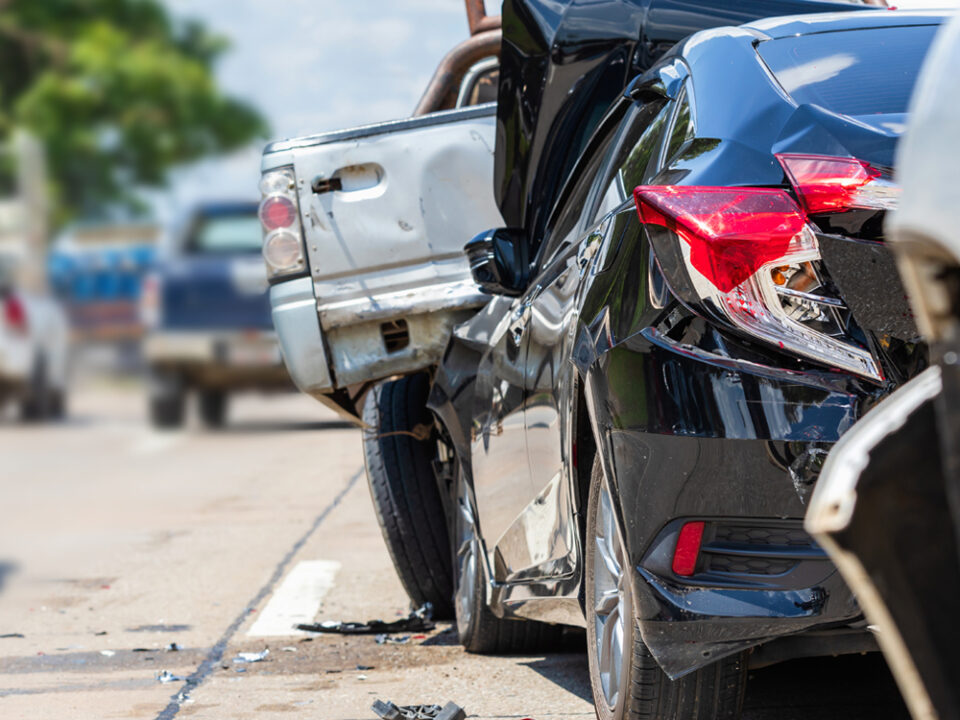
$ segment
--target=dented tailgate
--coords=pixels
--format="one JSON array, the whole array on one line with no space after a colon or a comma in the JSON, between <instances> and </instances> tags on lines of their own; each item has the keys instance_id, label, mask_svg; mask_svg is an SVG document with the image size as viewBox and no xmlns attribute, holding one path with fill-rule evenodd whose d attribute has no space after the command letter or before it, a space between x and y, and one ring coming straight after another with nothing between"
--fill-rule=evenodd
<instances>
[{"instance_id":1,"label":"dented tailgate","mask_svg":"<svg viewBox=\"0 0 960 720\"><path fill-rule=\"evenodd\" d=\"M274 317L287 360L295 377L296 353L311 352L314 357L300 365L315 368L317 351L324 349L329 378L295 378L303 390L315 394L426 367L438 361L451 327L487 300L474 285L462 247L476 233L503 223L492 192L495 106L490 104L271 144L264 153L263 170L293 166L315 315L319 336L307 350L303 322L278 321L277 306L280 296L291 295L274 285ZM301 281L299 299L302 306L305 283Z\"/></svg>"}]
</instances>

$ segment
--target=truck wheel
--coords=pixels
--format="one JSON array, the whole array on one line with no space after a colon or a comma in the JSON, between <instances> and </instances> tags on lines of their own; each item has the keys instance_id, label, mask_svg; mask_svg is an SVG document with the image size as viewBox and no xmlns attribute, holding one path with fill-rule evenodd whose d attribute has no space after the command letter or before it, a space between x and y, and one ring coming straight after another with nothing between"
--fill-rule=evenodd
<instances>
[{"instance_id":1,"label":"truck wheel","mask_svg":"<svg viewBox=\"0 0 960 720\"><path fill-rule=\"evenodd\" d=\"M167 429L181 427L185 419L186 391L183 379L177 373L166 371L156 371L152 374L149 407L151 424L156 428Z\"/></svg>"},{"instance_id":2,"label":"truck wheel","mask_svg":"<svg viewBox=\"0 0 960 720\"><path fill-rule=\"evenodd\" d=\"M453 525L455 541L455 604L458 639L468 652L485 654L530 652L552 648L560 643L563 627L534 621L498 618L488 607L486 593L487 582L481 542L477 531L472 494L458 465L455 480L457 504Z\"/></svg>"},{"instance_id":3,"label":"truck wheel","mask_svg":"<svg viewBox=\"0 0 960 720\"><path fill-rule=\"evenodd\" d=\"M595 459L591 480L586 531L586 577L585 588L589 673L598 720L735 720L740 717L746 684L747 658L741 653L719 660L700 670L673 681L663 672L641 638L635 616L630 569L618 534L614 508L599 462Z\"/></svg>"},{"instance_id":4,"label":"truck wheel","mask_svg":"<svg viewBox=\"0 0 960 720\"><path fill-rule=\"evenodd\" d=\"M222 390L213 390L207 389L199 392L199 411L202 422L208 427L213 428L218 428L223 426L225 422L228 404L228 400L226 392Z\"/></svg>"},{"instance_id":5,"label":"truck wheel","mask_svg":"<svg viewBox=\"0 0 960 720\"><path fill-rule=\"evenodd\" d=\"M362 420L375 430L367 432L364 439L365 466L373 503L386 545L403 586L415 607L427 602L433 603L434 617L441 619L453 618L453 595L452 562L444 506L433 467L437 446L431 414L426 406L430 380L425 373L377 384L365 406ZM426 439L419 439L409 433L426 434Z\"/></svg>"},{"instance_id":6,"label":"truck wheel","mask_svg":"<svg viewBox=\"0 0 960 720\"><path fill-rule=\"evenodd\" d=\"M47 377L46 364L46 358L41 355L37 359L32 370L28 390L20 404L20 416L22 421L27 422L41 421L50 415L51 393Z\"/></svg>"}]
</instances>

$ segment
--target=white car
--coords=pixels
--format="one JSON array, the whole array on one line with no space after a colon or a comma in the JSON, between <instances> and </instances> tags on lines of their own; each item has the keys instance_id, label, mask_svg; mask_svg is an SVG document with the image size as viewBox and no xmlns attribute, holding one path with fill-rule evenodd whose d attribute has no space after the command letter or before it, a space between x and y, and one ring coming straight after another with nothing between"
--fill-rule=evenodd
<instances>
[{"instance_id":1,"label":"white car","mask_svg":"<svg viewBox=\"0 0 960 720\"><path fill-rule=\"evenodd\" d=\"M61 417L65 414L66 404L69 328L65 314L59 304L50 296L18 291L10 287L0 287L0 405L14 400L19 403L21 419L30 421Z\"/></svg>"}]
</instances>

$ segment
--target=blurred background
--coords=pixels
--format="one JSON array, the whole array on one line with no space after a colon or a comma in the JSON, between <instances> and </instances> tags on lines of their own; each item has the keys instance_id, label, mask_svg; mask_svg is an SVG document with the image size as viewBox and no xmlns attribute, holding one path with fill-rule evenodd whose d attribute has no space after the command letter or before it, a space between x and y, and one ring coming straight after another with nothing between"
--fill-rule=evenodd
<instances>
[{"instance_id":1,"label":"blurred background","mask_svg":"<svg viewBox=\"0 0 960 720\"><path fill-rule=\"evenodd\" d=\"M190 317L194 329L217 326L263 334L271 328L266 297L259 252L261 230L255 219L260 155L266 141L409 116L443 54L469 34L462 2L448 0L366 1L362 3L246 0L16 0L0 5L0 320L0 412L5 421L58 419L70 415L69 396L95 380L144 380L149 371L144 338L172 317L160 305L174 303L167 311L188 313L223 289L211 277L217 275L240 291L204 318ZM170 261L192 277L158 299L156 271ZM266 380L234 383L238 389L275 389L285 384L274 375ZM223 422L224 399L207 398L208 419ZM236 358L240 364L262 364L278 353L268 349L259 357ZM201 283L208 288L209 298L188 298ZM187 270L182 257L204 256Z\"/></svg>"}]
</instances>

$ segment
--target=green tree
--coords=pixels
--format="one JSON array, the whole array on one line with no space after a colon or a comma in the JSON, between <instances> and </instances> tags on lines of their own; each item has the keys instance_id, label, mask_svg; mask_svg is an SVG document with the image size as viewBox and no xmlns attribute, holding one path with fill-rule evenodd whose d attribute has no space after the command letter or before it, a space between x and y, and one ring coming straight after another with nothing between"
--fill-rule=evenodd
<instances>
[{"instance_id":1,"label":"green tree","mask_svg":"<svg viewBox=\"0 0 960 720\"><path fill-rule=\"evenodd\" d=\"M139 186L161 186L171 166L240 147L268 131L256 110L219 92L212 74L213 63L226 48L226 41L194 21L176 22L156 0L0 0L0 136L8 136L17 126L28 129L46 145L55 223L81 215L96 215L109 205L137 206L135 189Z\"/></svg>"}]
</instances>

